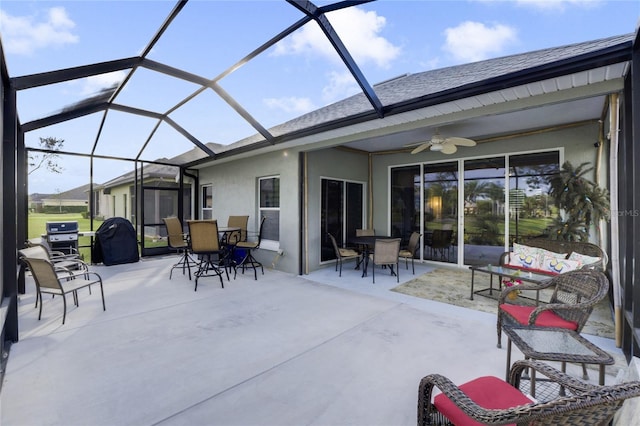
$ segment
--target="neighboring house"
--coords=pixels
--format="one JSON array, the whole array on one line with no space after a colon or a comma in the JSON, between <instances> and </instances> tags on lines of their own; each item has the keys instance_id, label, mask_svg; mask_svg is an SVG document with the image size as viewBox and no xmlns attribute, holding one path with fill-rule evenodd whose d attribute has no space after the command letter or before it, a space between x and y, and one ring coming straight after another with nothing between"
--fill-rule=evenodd
<instances>
[{"instance_id":1,"label":"neighboring house","mask_svg":"<svg viewBox=\"0 0 640 426\"><path fill-rule=\"evenodd\" d=\"M29 207L31 211L51 213L58 212L62 213L67 212L73 212L88 211L89 207L89 184L56 194L42 194L34 193L29 196Z\"/></svg>"},{"instance_id":2,"label":"neighboring house","mask_svg":"<svg viewBox=\"0 0 640 426\"><path fill-rule=\"evenodd\" d=\"M141 225L136 219L136 211L140 211L145 216L144 235L154 238L166 236L162 218L170 216L178 216L179 209L180 179L180 171L178 167L157 164L143 165L140 169L122 175L100 185L94 186L94 199L97 205L95 215L105 219L113 217L123 217L135 224ZM188 201L183 208L183 214L187 217L191 217L191 205ZM190 183L185 183L182 190L188 194L191 190ZM136 206L136 200L139 196L145 202ZM135 182L142 180L145 184L141 186L136 186ZM157 161L166 161L166 159L161 159Z\"/></svg>"}]
</instances>

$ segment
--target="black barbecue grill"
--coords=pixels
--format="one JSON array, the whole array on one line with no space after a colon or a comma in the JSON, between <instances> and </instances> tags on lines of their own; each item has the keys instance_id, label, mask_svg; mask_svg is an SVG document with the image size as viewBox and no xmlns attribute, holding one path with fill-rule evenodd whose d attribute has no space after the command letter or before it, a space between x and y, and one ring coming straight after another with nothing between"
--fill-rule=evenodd
<instances>
[{"instance_id":1,"label":"black barbecue grill","mask_svg":"<svg viewBox=\"0 0 640 426\"><path fill-rule=\"evenodd\" d=\"M47 241L52 250L59 251L68 254L73 254L78 252L78 237L79 230L77 221L67 221L65 222L46 222Z\"/></svg>"}]
</instances>

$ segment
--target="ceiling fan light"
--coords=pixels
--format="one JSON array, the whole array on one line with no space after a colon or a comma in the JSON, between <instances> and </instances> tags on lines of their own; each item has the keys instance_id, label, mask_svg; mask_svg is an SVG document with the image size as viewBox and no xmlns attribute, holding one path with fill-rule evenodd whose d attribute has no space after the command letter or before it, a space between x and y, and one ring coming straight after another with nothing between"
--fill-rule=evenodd
<instances>
[{"instance_id":1,"label":"ceiling fan light","mask_svg":"<svg viewBox=\"0 0 640 426\"><path fill-rule=\"evenodd\" d=\"M430 150L433 151L442 151L443 149L443 145L441 144L432 144Z\"/></svg>"}]
</instances>

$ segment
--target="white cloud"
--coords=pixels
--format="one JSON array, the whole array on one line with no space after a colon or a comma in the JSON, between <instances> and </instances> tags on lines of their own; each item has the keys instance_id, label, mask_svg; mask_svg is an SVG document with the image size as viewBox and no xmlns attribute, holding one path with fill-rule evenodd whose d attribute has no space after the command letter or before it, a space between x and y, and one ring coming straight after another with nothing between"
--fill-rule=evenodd
<instances>
[{"instance_id":1,"label":"white cloud","mask_svg":"<svg viewBox=\"0 0 640 426\"><path fill-rule=\"evenodd\" d=\"M492 26L487 26L479 22L466 21L456 27L446 29L444 33L446 38L445 44L442 49L451 54L455 59L466 62L471 62L486 59L492 55L500 54L506 46L517 41L516 29L499 23Z\"/></svg>"},{"instance_id":2,"label":"white cloud","mask_svg":"<svg viewBox=\"0 0 640 426\"><path fill-rule=\"evenodd\" d=\"M603 2L600 0L516 0L517 5L525 6L547 11L563 11L568 6L591 7L597 6Z\"/></svg>"},{"instance_id":3,"label":"white cloud","mask_svg":"<svg viewBox=\"0 0 640 426\"><path fill-rule=\"evenodd\" d=\"M360 88L353 77L348 71L340 72L331 71L328 76L330 82L322 89L323 99L327 104L332 102L349 96L359 92Z\"/></svg>"},{"instance_id":4,"label":"white cloud","mask_svg":"<svg viewBox=\"0 0 640 426\"><path fill-rule=\"evenodd\" d=\"M339 10L326 15L335 30L357 63L374 62L378 67L387 68L393 60L399 56L401 49L390 42L379 34L386 25L386 18L379 16L373 11L367 12L356 7ZM275 46L274 55L320 55L335 61L340 60L334 49L320 29L314 22L311 22Z\"/></svg>"},{"instance_id":5,"label":"white cloud","mask_svg":"<svg viewBox=\"0 0 640 426\"><path fill-rule=\"evenodd\" d=\"M69 17L65 9L61 7L49 8L46 18L40 22L36 22L35 18L31 16L23 17L17 17L9 15L0 10L0 26L2 29L4 46L8 53L23 55L31 55L35 50L69 44L77 43L79 39L77 35L73 34L72 30L76 25Z\"/></svg>"},{"instance_id":6,"label":"white cloud","mask_svg":"<svg viewBox=\"0 0 640 426\"><path fill-rule=\"evenodd\" d=\"M317 108L310 99L306 98L290 97L282 97L280 98L267 98L263 100L264 104L269 108L282 110L288 113L303 114L316 109Z\"/></svg>"},{"instance_id":7,"label":"white cloud","mask_svg":"<svg viewBox=\"0 0 640 426\"><path fill-rule=\"evenodd\" d=\"M123 81L126 75L125 71L117 71L109 73L92 76L82 80L83 88L82 86L81 93L84 95L91 95L96 93L105 88L108 88L118 84Z\"/></svg>"}]
</instances>

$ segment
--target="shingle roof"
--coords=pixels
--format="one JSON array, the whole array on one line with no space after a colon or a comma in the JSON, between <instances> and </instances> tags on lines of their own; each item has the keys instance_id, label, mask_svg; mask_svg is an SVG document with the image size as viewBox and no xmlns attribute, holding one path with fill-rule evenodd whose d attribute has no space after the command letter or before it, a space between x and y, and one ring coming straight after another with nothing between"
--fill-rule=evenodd
<instances>
[{"instance_id":1,"label":"shingle roof","mask_svg":"<svg viewBox=\"0 0 640 426\"><path fill-rule=\"evenodd\" d=\"M607 38L529 52L471 63L436 69L414 74L409 74L374 85L374 89L385 107L460 88L467 85L476 84L496 78L505 77L523 71L578 57L632 41L635 34L626 34ZM269 129L272 135L278 136L363 113L371 112L372 108L365 95L361 93L311 112ZM223 147L223 151L262 141L262 135L257 134Z\"/></svg>"}]
</instances>

